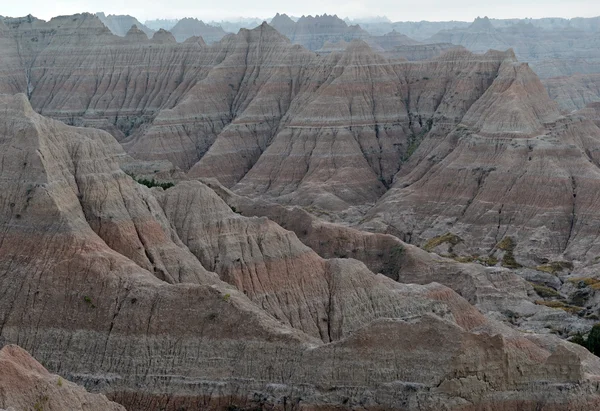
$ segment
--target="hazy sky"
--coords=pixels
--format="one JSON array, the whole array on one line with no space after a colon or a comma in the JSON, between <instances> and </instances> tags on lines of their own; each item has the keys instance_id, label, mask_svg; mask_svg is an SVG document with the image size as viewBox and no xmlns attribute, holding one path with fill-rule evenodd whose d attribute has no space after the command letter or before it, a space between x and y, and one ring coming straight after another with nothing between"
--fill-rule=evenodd
<instances>
[{"instance_id":1,"label":"hazy sky","mask_svg":"<svg viewBox=\"0 0 600 411\"><path fill-rule=\"evenodd\" d=\"M353 18L367 16L385 15L394 21L411 21L472 20L476 17L485 15L496 18L553 17L591 17L600 15L600 0L455 0L451 1L443 0L350 0L346 1L324 0L281 1L273 0L160 0L7 0L0 0L0 15L11 16L21 16L32 14L38 18L47 19L57 15L72 14L84 11L94 12L103 11L107 14L129 14L135 16L142 22L147 19L165 18L195 17L205 20L229 19L240 16L268 18L279 12L297 16L324 13Z\"/></svg>"}]
</instances>

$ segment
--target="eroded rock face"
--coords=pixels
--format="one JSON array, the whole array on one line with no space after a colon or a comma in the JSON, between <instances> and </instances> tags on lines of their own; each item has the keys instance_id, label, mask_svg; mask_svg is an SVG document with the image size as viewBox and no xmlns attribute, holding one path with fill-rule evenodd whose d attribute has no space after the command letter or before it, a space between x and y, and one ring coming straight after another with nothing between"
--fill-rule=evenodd
<instances>
[{"instance_id":1,"label":"eroded rock face","mask_svg":"<svg viewBox=\"0 0 600 411\"><path fill-rule=\"evenodd\" d=\"M370 213L368 227L393 233L421 244L450 232L458 236L452 243L465 245L469 253L480 255L493 253L509 267L519 265L512 258L513 253L525 264L538 264L545 261L559 259L590 261L597 255L595 227L599 224L594 209L596 188L598 184L597 147L600 137L600 131L594 123L578 116L562 117L555 103L550 100L539 80L526 65L508 62L503 64L495 81L479 100L470 108L459 125L434 150L420 151L411 160L412 164L397 175L394 186ZM509 249L511 253L505 258L501 255Z\"/></svg>"},{"instance_id":2,"label":"eroded rock face","mask_svg":"<svg viewBox=\"0 0 600 411\"><path fill-rule=\"evenodd\" d=\"M338 42L343 40L348 42L355 39L366 39L370 35L358 26L349 26L341 19L337 15L307 16L302 16L299 20L295 22L285 14L278 14L270 22L271 26L291 40L295 44L299 44L310 50L318 50L322 48L325 42Z\"/></svg>"},{"instance_id":3,"label":"eroded rock face","mask_svg":"<svg viewBox=\"0 0 600 411\"><path fill-rule=\"evenodd\" d=\"M140 30L148 37L152 37L155 31L146 26L133 17L128 15L114 15L110 14L106 17L105 13L100 12L95 14L109 30L114 34L124 38L132 26L136 26Z\"/></svg>"},{"instance_id":4,"label":"eroded rock face","mask_svg":"<svg viewBox=\"0 0 600 411\"><path fill-rule=\"evenodd\" d=\"M267 24L229 36L208 49L197 40L174 45L165 32L147 41L135 28L125 40L111 35L95 16L83 15L66 21L36 22L15 22L9 31L8 46L11 38L22 46L29 44L30 74L27 78L7 78L6 91L29 90L30 100L37 111L70 123L104 128L118 138L131 155L150 161L167 160L189 172L190 177L214 177L245 194L268 197L284 203L300 203L336 211L373 204L391 184L394 175L428 133L439 137L449 132L491 83L502 61L511 55L495 52L476 57L463 49L449 52L434 60L417 64L386 60L360 41L353 42L343 51L320 56L293 44ZM22 39L51 32L42 43L25 44ZM89 30L81 34L72 19L85 21ZM7 66L22 64L13 52ZM95 67L90 71L71 72L70 67ZM71 50L70 54L58 53L65 48ZM47 61L43 68L35 62Z\"/></svg>"},{"instance_id":5,"label":"eroded rock face","mask_svg":"<svg viewBox=\"0 0 600 411\"><path fill-rule=\"evenodd\" d=\"M125 411L124 407L110 401L103 394L91 394L75 384L49 372L25 351L16 345L6 345L0 351L0 391L2 395L0 399L0 407L11 410L42 409L46 410L103 411Z\"/></svg>"},{"instance_id":6,"label":"eroded rock face","mask_svg":"<svg viewBox=\"0 0 600 411\"><path fill-rule=\"evenodd\" d=\"M212 44L221 40L227 33L219 26L214 26L206 24L202 21L194 18L185 18L180 20L170 30L170 31L178 42L182 42L192 37L197 36L201 37L208 44Z\"/></svg>"},{"instance_id":7,"label":"eroded rock face","mask_svg":"<svg viewBox=\"0 0 600 411\"><path fill-rule=\"evenodd\" d=\"M265 218L246 218L235 213L207 187L198 182L183 183L165 191L144 189L120 171L114 158L122 154L115 140L105 132L70 127L34 113L24 95L0 97L1 163L3 167L0 243L0 336L26 348L51 369L108 395L130 409L197 407L219 410L231 405L282 408L290 401L314 409L326 409L334 405L435 410L490 404L499 411L516 400L534 408L542 391L547 403L559 409L579 404L593 408L599 400L591 380L600 374L600 363L582 348L551 337L525 337L505 325L489 319L450 289L439 284L407 285L373 273L357 260L320 258L293 235ZM553 381L541 390L537 381Z\"/></svg>"},{"instance_id":8,"label":"eroded rock face","mask_svg":"<svg viewBox=\"0 0 600 411\"><path fill-rule=\"evenodd\" d=\"M600 74L578 74L568 77L560 77L545 79L543 83L552 99L557 102L562 109L568 112L584 108L586 105L600 101Z\"/></svg>"},{"instance_id":9,"label":"eroded rock face","mask_svg":"<svg viewBox=\"0 0 600 411\"><path fill-rule=\"evenodd\" d=\"M600 72L600 55L597 50L600 38L598 30L587 30L568 23L562 27L543 27L528 21L519 21L505 26L495 27L492 21L486 17L476 19L469 27L455 28L442 30L425 41L432 43L450 43L463 46L474 52L484 52L490 49L497 49L504 50L508 48L514 49L517 58L521 61L530 63L535 72L542 78L573 75L579 73L589 74Z\"/></svg>"}]
</instances>

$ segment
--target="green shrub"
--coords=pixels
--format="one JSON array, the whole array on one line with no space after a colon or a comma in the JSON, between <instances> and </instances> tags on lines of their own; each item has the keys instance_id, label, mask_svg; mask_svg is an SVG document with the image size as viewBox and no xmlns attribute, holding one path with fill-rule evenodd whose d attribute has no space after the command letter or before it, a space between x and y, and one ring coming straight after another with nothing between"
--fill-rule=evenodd
<instances>
[{"instance_id":1,"label":"green shrub","mask_svg":"<svg viewBox=\"0 0 600 411\"><path fill-rule=\"evenodd\" d=\"M581 334L577 334L569 341L583 346L596 356L600 356L600 324L595 324L592 328L588 335L586 340Z\"/></svg>"},{"instance_id":2,"label":"green shrub","mask_svg":"<svg viewBox=\"0 0 600 411\"><path fill-rule=\"evenodd\" d=\"M96 307L93 302L91 298L88 296L84 296L83 299L86 304L91 308L95 308Z\"/></svg>"},{"instance_id":3,"label":"green shrub","mask_svg":"<svg viewBox=\"0 0 600 411\"><path fill-rule=\"evenodd\" d=\"M162 188L166 190L174 186L175 184L171 182L159 182L154 179L149 180L147 179L141 178L143 179L135 179L138 183L146 186L150 188L154 187L158 187Z\"/></svg>"}]
</instances>

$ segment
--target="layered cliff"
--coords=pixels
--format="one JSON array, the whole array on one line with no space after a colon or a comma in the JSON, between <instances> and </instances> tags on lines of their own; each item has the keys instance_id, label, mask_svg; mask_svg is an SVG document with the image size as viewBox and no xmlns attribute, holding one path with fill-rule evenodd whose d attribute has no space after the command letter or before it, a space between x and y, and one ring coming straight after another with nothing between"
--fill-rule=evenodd
<instances>
[{"instance_id":1,"label":"layered cliff","mask_svg":"<svg viewBox=\"0 0 600 411\"><path fill-rule=\"evenodd\" d=\"M8 345L0 349L0 391L2 395L0 399L0 408L11 410L28 410L26 409L57 411L67 410L80 411L125 411L124 407L108 400L104 395L88 393L82 388L58 376L50 373L24 350L14 345Z\"/></svg>"},{"instance_id":2,"label":"layered cliff","mask_svg":"<svg viewBox=\"0 0 600 411\"><path fill-rule=\"evenodd\" d=\"M503 49L512 48L520 61L528 62L537 74L542 78L546 78L579 74L590 74L600 72L599 32L580 29L573 25L553 28L536 26L531 21L521 21L502 27L495 27L489 18L477 18L469 27L457 28L443 30L426 40L431 43L450 43L463 46L474 52L484 52L490 49Z\"/></svg>"},{"instance_id":3,"label":"layered cliff","mask_svg":"<svg viewBox=\"0 0 600 411\"><path fill-rule=\"evenodd\" d=\"M24 95L0 96L2 188L0 244L0 336L28 349L50 369L104 393L129 409L178 409L184 406L218 410L233 406L282 408L289 402L321 410L336 405L416 409L463 409L473 405L504 409L516 401L532 411L542 402L556 408L597 406L598 401L591 380L600 374L600 362L580 347L550 337L526 336L484 316L451 290L440 285L404 285L370 272L360 261L345 259L324 260L299 242L295 235L262 218L245 218L234 213L219 197L199 182L183 183L165 191L143 187L121 172L116 161L123 154L113 137L102 131L70 127L34 113Z\"/></svg>"},{"instance_id":4,"label":"layered cliff","mask_svg":"<svg viewBox=\"0 0 600 411\"><path fill-rule=\"evenodd\" d=\"M409 163L396 177L394 185L369 213L367 227L387 231L423 245L449 232L456 236L453 242L462 244L470 255L510 255L503 259L503 264L516 268L520 263L529 265L564 259L590 263L597 253L596 228L599 223L595 207L599 175L597 146L600 139L600 129L591 121L577 116L563 117L537 77L526 64L505 61L500 68L498 77L478 101L472 105L458 126L435 146L421 145Z\"/></svg>"}]
</instances>

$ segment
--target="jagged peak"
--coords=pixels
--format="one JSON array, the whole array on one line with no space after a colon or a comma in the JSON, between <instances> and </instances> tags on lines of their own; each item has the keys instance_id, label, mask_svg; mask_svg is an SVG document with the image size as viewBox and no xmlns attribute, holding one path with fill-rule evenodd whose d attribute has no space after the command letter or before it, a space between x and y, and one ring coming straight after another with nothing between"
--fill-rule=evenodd
<instances>
[{"instance_id":1,"label":"jagged peak","mask_svg":"<svg viewBox=\"0 0 600 411\"><path fill-rule=\"evenodd\" d=\"M526 137L531 137L543 132L547 125L558 120L561 116L558 106L549 96L539 78L531 69L527 63L520 63L508 57L501 63L497 76L492 84L483 95L469 110L463 118L463 122L484 135Z\"/></svg>"},{"instance_id":2,"label":"jagged peak","mask_svg":"<svg viewBox=\"0 0 600 411\"><path fill-rule=\"evenodd\" d=\"M254 34L258 33L263 36L267 36L272 39L276 41L283 41L289 44L289 39L272 26L265 21L263 21L261 25L253 29L247 30L249 29L240 29L238 35L243 33Z\"/></svg>"},{"instance_id":3,"label":"jagged peak","mask_svg":"<svg viewBox=\"0 0 600 411\"><path fill-rule=\"evenodd\" d=\"M485 31L491 31L495 30L490 20L486 15L485 17L481 18L482 17L477 17L474 21L469 27L468 29L470 30Z\"/></svg>"},{"instance_id":4,"label":"jagged peak","mask_svg":"<svg viewBox=\"0 0 600 411\"><path fill-rule=\"evenodd\" d=\"M202 46L207 46L207 45L204 40L201 36L193 36L191 37L190 37L183 42L185 44L197 43L201 45ZM174 37L173 38L175 41Z\"/></svg>"},{"instance_id":5,"label":"jagged peak","mask_svg":"<svg viewBox=\"0 0 600 411\"><path fill-rule=\"evenodd\" d=\"M345 51L357 53L358 52L373 52L372 48L364 41L360 39L353 39L348 45Z\"/></svg>"},{"instance_id":6,"label":"jagged peak","mask_svg":"<svg viewBox=\"0 0 600 411\"><path fill-rule=\"evenodd\" d=\"M132 25L128 32L126 34L125 38L129 40L131 39L138 40L148 40L148 39L147 35L134 24L135 25Z\"/></svg>"},{"instance_id":7,"label":"jagged peak","mask_svg":"<svg viewBox=\"0 0 600 411\"><path fill-rule=\"evenodd\" d=\"M281 14L277 13L271 20L271 24L275 23L294 24L296 23L286 14L285 13Z\"/></svg>"},{"instance_id":8,"label":"jagged peak","mask_svg":"<svg viewBox=\"0 0 600 411\"><path fill-rule=\"evenodd\" d=\"M171 30L171 32L174 32L185 29L189 30L191 28L199 29L203 30L207 29L212 30L217 30L221 31L225 33L221 26L216 26L208 24L196 18L183 18L176 23Z\"/></svg>"},{"instance_id":9,"label":"jagged peak","mask_svg":"<svg viewBox=\"0 0 600 411\"><path fill-rule=\"evenodd\" d=\"M153 42L168 43L176 43L176 40L172 33L168 31L161 28L153 34L152 40Z\"/></svg>"}]
</instances>

